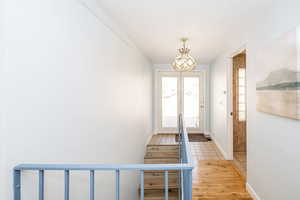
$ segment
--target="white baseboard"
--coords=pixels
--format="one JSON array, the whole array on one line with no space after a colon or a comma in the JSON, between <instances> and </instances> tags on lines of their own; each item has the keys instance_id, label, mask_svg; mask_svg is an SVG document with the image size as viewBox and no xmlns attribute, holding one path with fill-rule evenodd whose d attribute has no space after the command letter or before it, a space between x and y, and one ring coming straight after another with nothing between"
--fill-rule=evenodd
<instances>
[{"instance_id":1,"label":"white baseboard","mask_svg":"<svg viewBox=\"0 0 300 200\"><path fill-rule=\"evenodd\" d=\"M221 153L226 160L231 160L229 159L227 154L218 142L213 136L213 134L211 134L212 138L212 139Z\"/></svg>"},{"instance_id":2,"label":"white baseboard","mask_svg":"<svg viewBox=\"0 0 300 200\"><path fill-rule=\"evenodd\" d=\"M246 183L246 188L251 197L255 200L262 200L255 191L249 183Z\"/></svg>"}]
</instances>

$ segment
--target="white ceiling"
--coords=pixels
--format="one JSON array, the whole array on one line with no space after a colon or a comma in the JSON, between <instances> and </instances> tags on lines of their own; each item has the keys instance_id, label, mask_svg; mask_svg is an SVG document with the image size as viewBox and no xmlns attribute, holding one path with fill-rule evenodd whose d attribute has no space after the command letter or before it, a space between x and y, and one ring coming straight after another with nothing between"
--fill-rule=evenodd
<instances>
[{"instance_id":1,"label":"white ceiling","mask_svg":"<svg viewBox=\"0 0 300 200\"><path fill-rule=\"evenodd\" d=\"M184 37L188 37L192 55L198 60L198 63L209 63L215 59L227 46L237 38L243 37L254 27L256 22L263 16L265 11L273 0L98 0L100 5L121 27L129 36L133 41L143 52L148 57L156 64L170 63L177 53L177 50L180 46L179 38Z\"/></svg>"}]
</instances>

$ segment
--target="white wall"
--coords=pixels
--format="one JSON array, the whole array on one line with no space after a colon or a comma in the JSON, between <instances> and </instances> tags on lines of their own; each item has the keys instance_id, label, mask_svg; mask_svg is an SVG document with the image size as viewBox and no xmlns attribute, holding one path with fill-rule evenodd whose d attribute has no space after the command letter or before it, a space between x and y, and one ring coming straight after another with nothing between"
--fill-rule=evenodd
<instances>
[{"instance_id":1,"label":"white wall","mask_svg":"<svg viewBox=\"0 0 300 200\"><path fill-rule=\"evenodd\" d=\"M4 63L1 67L1 132L3 140L1 140L1 188L0 199L12 199L12 168L16 165L22 163L142 163L146 140L152 132L152 71L151 64L106 15L91 1L86 4L76 0L5 0L5 51ZM113 173L106 172L96 174L97 199L113 199L115 178ZM71 173L71 199L88 199L88 173ZM47 199L63 199L63 173L46 173L46 193ZM127 200L135 199L137 192L137 176L121 173L122 187L122 199ZM24 200L37 199L37 186L36 177L31 173L27 172L22 176Z\"/></svg>"},{"instance_id":2,"label":"white wall","mask_svg":"<svg viewBox=\"0 0 300 200\"><path fill-rule=\"evenodd\" d=\"M2 72L4 59L3 60L4 52L4 44L3 46L4 40L4 34L3 27L4 29L3 22L4 24L3 6L4 8L3 0L0 0L0 45L0 72L1 70ZM1 130L0 135L0 177L3 177L4 174L3 174L5 167L4 165L5 161L5 155L4 150L5 150L3 145L4 141L4 135ZM4 199L4 188L5 187L0 187L0 199ZM3 114L4 113L0 112L0 127L2 127L3 123ZM0 185L2 186L6 183L5 182L4 178L1 178L0 181ZM0 110L2 110L2 109L1 102L0 105ZM0 82L1 80L1 72L0 74ZM0 88L2 88L2 84L0 84ZM2 98L0 98L0 102L2 101Z\"/></svg>"},{"instance_id":3,"label":"white wall","mask_svg":"<svg viewBox=\"0 0 300 200\"><path fill-rule=\"evenodd\" d=\"M261 46L261 42L275 38L293 29L300 24L300 15L299 10L300 6L300 2L295 0L285 0L287 1L276 0L268 11L266 9L264 14L257 23L255 27L249 27L249 31L247 35L237 39L235 43L215 61L212 67L212 82L211 86L212 100L212 109L211 126L216 140L227 154L231 155L229 139L231 134L226 124L230 110L228 106L227 95L221 95L222 91L227 90L231 83L227 77L229 69L231 65L229 57L242 46L246 43L247 57L247 99L248 103L247 107L248 111L247 117L248 163L248 174L247 172L249 186L254 190L259 198L265 200L283 200L281 199L295 200L300 199L299 186L300 188L300 177L299 173L300 165L300 150L299 146L300 140L300 121L280 117L262 113L256 111L256 92L255 88L256 82L256 76L262 66L256 66L256 53Z\"/></svg>"},{"instance_id":4,"label":"white wall","mask_svg":"<svg viewBox=\"0 0 300 200\"><path fill-rule=\"evenodd\" d=\"M226 66L229 66L229 62L227 57L216 60L213 64L211 68L210 84L211 90L210 88L211 108L211 115L210 122L211 134L215 141L215 142L223 154L225 158L228 158L230 151L228 141L228 137L227 128L228 130L227 121L227 113L228 109L227 104L228 103L227 98L227 80L226 73L227 75L227 70Z\"/></svg>"}]
</instances>

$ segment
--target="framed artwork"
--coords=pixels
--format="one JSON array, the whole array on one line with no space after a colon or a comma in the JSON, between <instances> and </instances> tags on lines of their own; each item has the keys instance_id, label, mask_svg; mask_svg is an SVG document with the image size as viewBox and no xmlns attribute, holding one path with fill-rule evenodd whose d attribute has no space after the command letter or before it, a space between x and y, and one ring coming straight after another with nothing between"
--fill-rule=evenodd
<instances>
[{"instance_id":1,"label":"framed artwork","mask_svg":"<svg viewBox=\"0 0 300 200\"><path fill-rule=\"evenodd\" d=\"M256 105L257 111L271 114L294 119L300 120L300 28L296 28L295 30L283 35L279 38L268 42L258 53L256 64L260 66L257 75L256 89L257 103Z\"/></svg>"}]
</instances>

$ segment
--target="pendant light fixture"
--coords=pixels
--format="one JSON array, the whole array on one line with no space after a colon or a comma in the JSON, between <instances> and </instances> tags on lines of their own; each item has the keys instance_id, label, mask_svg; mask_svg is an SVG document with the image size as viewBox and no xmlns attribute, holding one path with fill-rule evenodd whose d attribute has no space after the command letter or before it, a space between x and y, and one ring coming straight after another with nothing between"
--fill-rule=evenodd
<instances>
[{"instance_id":1,"label":"pendant light fixture","mask_svg":"<svg viewBox=\"0 0 300 200\"><path fill-rule=\"evenodd\" d=\"M172 64L172 66L175 71L182 72L190 71L194 70L196 66L196 62L194 58L193 57L189 55L190 49L186 47L186 43L188 39L186 38L182 38L181 40L183 44L183 47L178 50L180 54L175 59Z\"/></svg>"}]
</instances>

